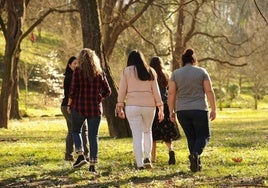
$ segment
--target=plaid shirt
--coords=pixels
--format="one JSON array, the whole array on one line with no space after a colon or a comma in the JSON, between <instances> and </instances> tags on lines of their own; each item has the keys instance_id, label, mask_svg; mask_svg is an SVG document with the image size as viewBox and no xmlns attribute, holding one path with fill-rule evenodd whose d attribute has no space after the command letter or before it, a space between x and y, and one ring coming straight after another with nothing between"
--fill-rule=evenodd
<instances>
[{"instance_id":1,"label":"plaid shirt","mask_svg":"<svg viewBox=\"0 0 268 188\"><path fill-rule=\"evenodd\" d=\"M99 75L96 77L91 81L90 81L86 78L84 78L83 74L80 68L76 68L73 74L72 80L70 88L69 98L73 99L72 100L71 108L76 110L80 115L88 117L94 117L99 116L102 114L101 107L101 102L104 98L108 97L111 93L111 90L107 80L103 73L103 75Z\"/></svg>"}]
</instances>

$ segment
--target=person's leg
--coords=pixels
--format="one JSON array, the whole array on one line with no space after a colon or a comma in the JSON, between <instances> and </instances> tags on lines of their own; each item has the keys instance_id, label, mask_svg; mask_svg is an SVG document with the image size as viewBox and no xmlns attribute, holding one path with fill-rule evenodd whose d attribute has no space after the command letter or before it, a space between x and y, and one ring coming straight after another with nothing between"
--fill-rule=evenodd
<instances>
[{"instance_id":1,"label":"person's leg","mask_svg":"<svg viewBox=\"0 0 268 188\"><path fill-rule=\"evenodd\" d=\"M166 145L168 149L169 155L169 159L168 164L171 165L176 164L175 153L173 150L172 146L172 142L171 141L169 142L165 142Z\"/></svg>"},{"instance_id":2,"label":"person's leg","mask_svg":"<svg viewBox=\"0 0 268 188\"><path fill-rule=\"evenodd\" d=\"M76 110L72 110L72 121L73 137L75 145L76 153L81 153L81 152L83 153L84 151L82 138L81 134L82 130L82 126L84 122L85 118L85 117L79 115L77 111Z\"/></svg>"},{"instance_id":3,"label":"person's leg","mask_svg":"<svg viewBox=\"0 0 268 188\"><path fill-rule=\"evenodd\" d=\"M194 128L192 121L192 116L191 118L192 111L188 110L186 111L178 111L177 113L177 117L180 124L184 132L187 139L188 147L190 153L192 153L195 145L196 137L195 131Z\"/></svg>"},{"instance_id":4,"label":"person's leg","mask_svg":"<svg viewBox=\"0 0 268 188\"><path fill-rule=\"evenodd\" d=\"M142 121L142 117L140 112L139 107L133 106L126 106L125 109L127 118L132 132L133 142L133 149L135 157L137 168L142 168L143 166L143 150L144 152L143 143L143 136L141 127Z\"/></svg>"},{"instance_id":5,"label":"person's leg","mask_svg":"<svg viewBox=\"0 0 268 188\"><path fill-rule=\"evenodd\" d=\"M87 117L88 131L89 148L90 152L89 161L90 162L89 169L89 173L91 173L95 174L96 172L95 166L98 161L98 138L99 128L101 117L102 116L96 116L98 117L88 118Z\"/></svg>"},{"instance_id":6,"label":"person's leg","mask_svg":"<svg viewBox=\"0 0 268 188\"><path fill-rule=\"evenodd\" d=\"M92 118L87 118L88 130L88 137L90 148L89 146L90 154L90 163L97 163L98 155L98 138L99 128L101 117L99 116Z\"/></svg>"},{"instance_id":7,"label":"person's leg","mask_svg":"<svg viewBox=\"0 0 268 188\"><path fill-rule=\"evenodd\" d=\"M67 128L67 134L65 143L66 147L65 156L65 160L69 161L73 161L74 159L72 152L73 154L73 143L74 145L73 140L72 131L71 116L72 115L67 112L67 106L61 106L61 109L62 113L66 120Z\"/></svg>"},{"instance_id":8,"label":"person's leg","mask_svg":"<svg viewBox=\"0 0 268 188\"><path fill-rule=\"evenodd\" d=\"M209 118L209 114L207 111L203 111L199 110L194 112L195 113L193 122L195 130L196 138L195 144L194 146L192 155L190 157L194 162L194 166L192 171L200 171L202 167L201 162L200 156L209 141L210 137L210 131Z\"/></svg>"},{"instance_id":9,"label":"person's leg","mask_svg":"<svg viewBox=\"0 0 268 188\"><path fill-rule=\"evenodd\" d=\"M192 172L197 172L198 170L199 162L199 158L198 154L194 152L194 150L196 139L196 132L193 123L193 117L195 114L193 110L188 110L186 111L178 111L177 113L177 117L181 126L183 129L187 139L188 145L188 147L190 154L188 157L190 162L190 168Z\"/></svg>"},{"instance_id":10,"label":"person's leg","mask_svg":"<svg viewBox=\"0 0 268 188\"><path fill-rule=\"evenodd\" d=\"M73 137L75 145L76 152L78 155L78 157L76 161L73 165L74 168L78 168L87 163L87 162L84 155L84 151L82 137L81 135L83 122L85 121L85 117L79 115L77 111L73 109L72 112L72 121Z\"/></svg>"},{"instance_id":11,"label":"person's leg","mask_svg":"<svg viewBox=\"0 0 268 188\"><path fill-rule=\"evenodd\" d=\"M155 114L155 108L149 107L142 107L141 109L143 122L142 126L142 130L144 137L144 155L145 159L149 159L150 162L151 158L152 142L152 125Z\"/></svg>"},{"instance_id":12,"label":"person's leg","mask_svg":"<svg viewBox=\"0 0 268 188\"><path fill-rule=\"evenodd\" d=\"M168 149L168 151L171 151L172 149L172 145L171 141L169 142L165 142L166 145Z\"/></svg>"},{"instance_id":13,"label":"person's leg","mask_svg":"<svg viewBox=\"0 0 268 188\"><path fill-rule=\"evenodd\" d=\"M151 160L154 164L156 161L156 154L157 144L157 140L161 140L162 138L161 132L159 127L158 114L158 108L156 107L154 118L152 125L152 134L153 140L152 147L151 156Z\"/></svg>"},{"instance_id":14,"label":"person's leg","mask_svg":"<svg viewBox=\"0 0 268 188\"><path fill-rule=\"evenodd\" d=\"M156 141L153 141L152 148L151 156L151 160L152 162L156 162Z\"/></svg>"},{"instance_id":15,"label":"person's leg","mask_svg":"<svg viewBox=\"0 0 268 188\"><path fill-rule=\"evenodd\" d=\"M88 126L87 121L84 121L83 125L82 126L82 138L83 142L84 154L87 159L89 154L89 149L88 134Z\"/></svg>"},{"instance_id":16,"label":"person's leg","mask_svg":"<svg viewBox=\"0 0 268 188\"><path fill-rule=\"evenodd\" d=\"M196 138L192 153L196 153L199 155L201 155L204 149L209 141L210 137L210 133L209 118L209 113L206 111L197 110L194 112L193 121L193 122Z\"/></svg>"}]
</instances>

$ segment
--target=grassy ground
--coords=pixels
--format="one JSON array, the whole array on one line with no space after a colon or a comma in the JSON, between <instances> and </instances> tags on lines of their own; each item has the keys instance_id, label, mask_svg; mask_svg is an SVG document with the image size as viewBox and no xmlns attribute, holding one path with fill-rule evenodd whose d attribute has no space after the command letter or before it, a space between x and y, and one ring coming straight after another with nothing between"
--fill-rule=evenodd
<instances>
[{"instance_id":1,"label":"grassy ground","mask_svg":"<svg viewBox=\"0 0 268 188\"><path fill-rule=\"evenodd\" d=\"M66 127L63 117L53 118L49 117L26 119L26 118L21 121L11 121L9 130L0 129L0 187L115 187L264 187L268 185L268 110L262 110L256 111L252 110L224 109L223 113L219 111L217 120L213 121L211 125L212 137L210 142L202 155L203 171L196 173L190 173L188 166L188 154L184 133L181 140L173 142L177 161L176 165L170 166L167 164L168 158L168 153L163 143L158 143L157 148L158 151L157 162L152 170L136 171L134 168L134 157L132 151L132 142L131 138L121 139L114 139L109 137L105 120L102 121L99 135L100 139L99 163L97 168L99 175L95 176L87 173L88 166L84 166L80 169L76 170L72 169L71 163L63 160L64 156ZM236 161L242 159L241 163Z\"/></svg>"}]
</instances>

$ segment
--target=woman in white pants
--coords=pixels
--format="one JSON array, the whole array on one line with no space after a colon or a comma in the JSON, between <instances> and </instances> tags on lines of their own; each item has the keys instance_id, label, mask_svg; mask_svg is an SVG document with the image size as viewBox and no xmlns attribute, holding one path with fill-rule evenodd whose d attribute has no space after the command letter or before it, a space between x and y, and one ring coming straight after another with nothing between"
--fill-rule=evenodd
<instances>
[{"instance_id":1,"label":"woman in white pants","mask_svg":"<svg viewBox=\"0 0 268 188\"><path fill-rule=\"evenodd\" d=\"M157 81L157 75L155 71L147 65L143 55L140 51L136 50L132 50L128 56L127 67L123 71L120 81L118 95L118 101L116 107L117 115L121 118L127 117L132 132L133 140L133 148L136 161L137 169L152 168L151 161L152 137L152 123L154 118L155 110L156 105L159 110L158 114L158 118L161 123L164 117L163 108L163 104L160 92ZM126 115L124 112L124 103L125 105L125 109Z\"/></svg>"}]
</instances>

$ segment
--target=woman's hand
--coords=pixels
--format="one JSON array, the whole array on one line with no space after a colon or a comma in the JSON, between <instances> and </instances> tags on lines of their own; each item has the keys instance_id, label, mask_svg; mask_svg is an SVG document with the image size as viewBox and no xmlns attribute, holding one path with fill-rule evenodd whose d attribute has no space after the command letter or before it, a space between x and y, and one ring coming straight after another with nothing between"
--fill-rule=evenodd
<instances>
[{"instance_id":1,"label":"woman's hand","mask_svg":"<svg viewBox=\"0 0 268 188\"><path fill-rule=\"evenodd\" d=\"M125 119L125 113L122 106L116 106L115 112L115 116L117 116L122 119Z\"/></svg>"},{"instance_id":2,"label":"woman's hand","mask_svg":"<svg viewBox=\"0 0 268 188\"><path fill-rule=\"evenodd\" d=\"M176 119L176 115L175 112L171 112L169 117L171 122L175 123Z\"/></svg>"},{"instance_id":3,"label":"woman's hand","mask_svg":"<svg viewBox=\"0 0 268 188\"><path fill-rule=\"evenodd\" d=\"M164 118L163 105L159 105L161 106L158 106L158 118L159 122L161 122L165 119Z\"/></svg>"},{"instance_id":4,"label":"woman's hand","mask_svg":"<svg viewBox=\"0 0 268 188\"><path fill-rule=\"evenodd\" d=\"M121 110L119 110L118 115L119 118L124 119L125 119L125 114L123 109Z\"/></svg>"},{"instance_id":5,"label":"woman's hand","mask_svg":"<svg viewBox=\"0 0 268 188\"><path fill-rule=\"evenodd\" d=\"M213 111L210 112L210 119L212 122L215 118L216 120L216 111L211 110Z\"/></svg>"},{"instance_id":6,"label":"woman's hand","mask_svg":"<svg viewBox=\"0 0 268 188\"><path fill-rule=\"evenodd\" d=\"M158 113L158 118L159 122L162 122L164 119L164 115L163 111L161 112L160 110Z\"/></svg>"},{"instance_id":7,"label":"woman's hand","mask_svg":"<svg viewBox=\"0 0 268 188\"><path fill-rule=\"evenodd\" d=\"M69 104L67 107L67 113L70 114L71 114L71 108Z\"/></svg>"}]
</instances>

